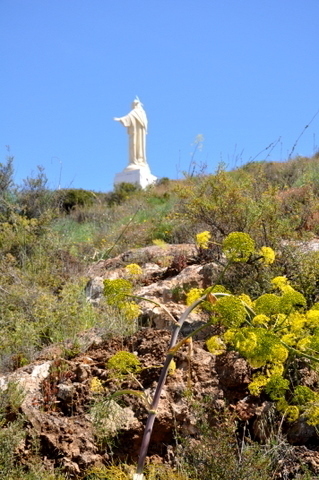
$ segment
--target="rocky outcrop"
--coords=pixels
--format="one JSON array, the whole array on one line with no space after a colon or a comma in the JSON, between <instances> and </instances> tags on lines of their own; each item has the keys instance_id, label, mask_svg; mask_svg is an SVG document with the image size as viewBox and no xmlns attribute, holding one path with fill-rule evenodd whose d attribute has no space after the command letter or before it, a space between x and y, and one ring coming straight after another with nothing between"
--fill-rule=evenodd
<instances>
[{"instance_id":1,"label":"rocky outcrop","mask_svg":"<svg viewBox=\"0 0 319 480\"><path fill-rule=\"evenodd\" d=\"M157 246L155 245L142 248L129 250L121 254L116 257L105 260L101 260L90 267L88 274L92 277L99 276L104 278L107 271L123 267L128 264L133 263L140 265L144 265L148 263L157 265L165 270L168 266L178 262L186 264L187 263L194 263L198 253L196 246L193 244L166 244L163 246Z\"/></svg>"},{"instance_id":2,"label":"rocky outcrop","mask_svg":"<svg viewBox=\"0 0 319 480\"><path fill-rule=\"evenodd\" d=\"M156 328L170 328L172 321L166 310L177 320L185 309L185 301L186 293L192 288L204 288L211 285L220 270L220 266L215 263L207 263L203 265L194 263L198 255L196 246L188 244L168 245L163 247L153 246L127 252L113 259L99 262L90 269L91 278L86 287L86 296L88 301L95 305L99 305L103 292L103 280L108 279L128 278L125 264L136 263L141 266L143 273L135 279L135 294L143 298L139 303L144 321ZM200 324L204 315L193 311L184 327L185 332L189 332L189 324ZM151 302L161 303L165 309Z\"/></svg>"},{"instance_id":3,"label":"rocky outcrop","mask_svg":"<svg viewBox=\"0 0 319 480\"><path fill-rule=\"evenodd\" d=\"M108 460L109 451L107 445L116 434L118 446L112 447L117 456L126 460L136 461L141 441L145 421L148 414L147 398L152 398L167 350L171 334L166 330L156 330L148 328L140 330L137 334L129 338L97 341L86 353L69 360L58 357L45 361L38 361L11 374L0 377L0 388L4 391L10 382L15 382L25 392L20 411L25 415L29 430L33 430L39 438L41 454L55 466L59 466L73 477L91 465ZM150 449L150 455L164 456L168 446L173 446L176 427L181 435L194 435L197 431L197 420L192 409L192 403L203 398L210 398L209 408L221 409L225 407L227 388L233 391L238 390L241 396L246 394L246 387L249 380L249 369L246 365L246 377L243 384L243 366L235 364L232 370L231 384L228 385L229 370L225 370L225 377L218 376L216 369L216 357L207 351L202 342L196 342L191 352L187 346L178 351L175 360L177 368L170 372L162 394ZM142 368L136 375L115 379L106 366L107 360L119 350L127 350L133 352L139 358ZM141 391L142 384L144 393L142 397L126 394L122 396L120 404L113 399L112 395L123 389ZM93 392L92 379L97 379L102 388L99 393ZM96 428L96 414L102 423L104 439L101 438L101 424ZM20 447L21 457L25 455L27 444ZM96 410L98 404L107 405L107 409Z\"/></svg>"},{"instance_id":4,"label":"rocky outcrop","mask_svg":"<svg viewBox=\"0 0 319 480\"><path fill-rule=\"evenodd\" d=\"M142 329L132 337L103 340L94 332L95 343L84 353L68 361L56 355L48 361L43 359L48 353L32 364L0 378L0 388L3 392L12 381L23 389L24 396L20 409L24 415L27 430L31 434L19 445L18 460L23 463L28 456L30 439L36 434L39 439L39 453L46 462L67 472L70 478L75 478L91 466L109 461L111 452L117 460L136 462L148 412L148 402L153 396L170 339L170 334L167 330ZM274 414L274 403L248 395L247 387L252 377L251 368L237 353L227 352L217 357L207 351L203 342L196 341L192 349L186 345L179 350L174 358L176 368L171 370L162 393L148 455L153 458L172 459L176 443L175 437L196 437L199 433L199 418L195 406L201 404L208 420L213 411L215 420L228 406L235 412L237 417L256 439L263 443L267 441L267 429L274 426L268 422ZM141 363L141 369L132 376L117 378L107 369L107 360L121 349L136 354ZM302 447L291 447L289 449L289 464L283 463L281 471L298 471L301 457L314 472L319 473L319 452ZM317 444L318 435L314 428L298 421L289 426L288 437L293 445ZM144 392L139 396L126 393L119 397L114 397L120 390ZM100 392L94 391L92 381L98 381ZM275 478L290 478L278 474ZM116 443L112 442L116 435Z\"/></svg>"}]
</instances>

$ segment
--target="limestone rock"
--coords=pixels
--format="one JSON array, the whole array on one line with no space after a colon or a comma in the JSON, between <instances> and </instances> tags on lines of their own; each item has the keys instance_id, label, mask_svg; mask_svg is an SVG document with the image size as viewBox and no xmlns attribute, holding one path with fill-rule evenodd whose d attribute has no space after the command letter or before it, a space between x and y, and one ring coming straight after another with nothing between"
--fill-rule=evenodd
<instances>
[{"instance_id":1,"label":"limestone rock","mask_svg":"<svg viewBox=\"0 0 319 480\"><path fill-rule=\"evenodd\" d=\"M101 260L90 267L88 273L91 278L98 276L105 278L106 272L113 269L123 267L128 264L132 263L136 263L142 266L148 263L156 264L161 267L166 268L168 259L170 262L174 259L180 259L183 257L186 262L194 262L194 258L196 258L198 252L195 245L191 244L174 244L172 245L168 244L163 246L158 246L154 245L127 251L121 254L116 257L105 260Z\"/></svg>"},{"instance_id":2,"label":"limestone rock","mask_svg":"<svg viewBox=\"0 0 319 480\"><path fill-rule=\"evenodd\" d=\"M126 252L115 258L100 262L90 268L91 277L85 289L87 300L97 307L103 295L103 279L127 278L127 273L124 266L130 263L138 263L142 268L143 274L136 279L134 293L144 299L138 302L142 312L144 324L153 326L160 329L165 328L171 329L173 324L172 317L177 320L186 308L185 304L186 292L193 288L204 288L211 284L212 278L218 274L219 267L213 263L202 265L194 263L198 252L195 246L191 244L180 244L182 245L152 246ZM189 316L182 330L187 335L193 327L198 326L207 319L201 311L193 311ZM166 261L166 267L162 266Z\"/></svg>"}]
</instances>

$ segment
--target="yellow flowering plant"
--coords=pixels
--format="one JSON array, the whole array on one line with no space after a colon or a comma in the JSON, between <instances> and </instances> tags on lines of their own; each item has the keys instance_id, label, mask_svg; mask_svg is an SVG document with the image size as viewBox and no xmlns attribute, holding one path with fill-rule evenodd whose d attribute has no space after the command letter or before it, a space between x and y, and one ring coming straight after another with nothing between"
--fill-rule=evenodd
<instances>
[{"instance_id":1,"label":"yellow flowering plant","mask_svg":"<svg viewBox=\"0 0 319 480\"><path fill-rule=\"evenodd\" d=\"M219 335L214 335L206 341L206 348L214 355L220 355L229 350L235 351L242 356L255 371L248 388L251 395L258 396L265 393L275 403L278 409L288 421L295 421L301 414L310 425L319 425L319 394L310 389L292 382L291 369L297 357L306 358L310 364L319 362L319 304L308 309L305 297L294 289L286 277L276 277L271 281L275 293L266 293L253 300L247 294L235 295L228 291L220 284L223 278L222 273L217 284L205 289L199 287L189 290L186 296L186 308L177 321L173 319L174 325L166 357L153 398L149 406L149 415L146 423L135 479L143 479L143 470L161 393L168 374L175 371L174 357L179 348L187 343L198 332L214 324ZM224 239L222 248L226 261L225 270L232 264L240 262L262 261L267 267L275 260L275 253L267 246L256 251L254 242L248 234L241 232L233 232ZM132 284L126 280L105 281L104 292L109 302L122 308L132 302ZM188 317L196 308L204 308L208 314L206 321L184 338L178 339L181 328ZM209 232L203 232L197 235L196 243L202 248L206 248L210 240Z\"/></svg>"},{"instance_id":2,"label":"yellow flowering plant","mask_svg":"<svg viewBox=\"0 0 319 480\"><path fill-rule=\"evenodd\" d=\"M131 373L136 373L140 368L140 361L136 355L127 351L119 351L110 358L107 362L106 366L108 370L112 372L114 376L122 377L127 375Z\"/></svg>"},{"instance_id":3,"label":"yellow flowering plant","mask_svg":"<svg viewBox=\"0 0 319 480\"><path fill-rule=\"evenodd\" d=\"M197 234L196 237L196 245L200 248L204 249L208 249L210 241L211 235L209 231L204 231L202 232Z\"/></svg>"},{"instance_id":4,"label":"yellow flowering plant","mask_svg":"<svg viewBox=\"0 0 319 480\"><path fill-rule=\"evenodd\" d=\"M94 394L100 394L104 392L104 388L102 383L100 379L96 377L92 377L91 381L90 382L90 391Z\"/></svg>"},{"instance_id":5,"label":"yellow flowering plant","mask_svg":"<svg viewBox=\"0 0 319 480\"><path fill-rule=\"evenodd\" d=\"M167 246L167 243L162 239L153 239L152 242L154 245L164 248L168 247Z\"/></svg>"},{"instance_id":6,"label":"yellow flowering plant","mask_svg":"<svg viewBox=\"0 0 319 480\"><path fill-rule=\"evenodd\" d=\"M239 232L231 232L224 240L222 246L223 253L225 254L226 258L234 262L246 262L255 252L255 243L251 237L247 233Z\"/></svg>"},{"instance_id":7,"label":"yellow flowering plant","mask_svg":"<svg viewBox=\"0 0 319 480\"><path fill-rule=\"evenodd\" d=\"M270 247L264 246L260 249L259 253L261 257L261 259L265 265L270 265L274 263L276 256L274 250Z\"/></svg>"},{"instance_id":8,"label":"yellow flowering plant","mask_svg":"<svg viewBox=\"0 0 319 480\"><path fill-rule=\"evenodd\" d=\"M186 305L191 305L196 301L199 299L200 299L204 292L204 289L202 288L193 288L189 290L186 295Z\"/></svg>"},{"instance_id":9,"label":"yellow flowering plant","mask_svg":"<svg viewBox=\"0 0 319 480\"><path fill-rule=\"evenodd\" d=\"M133 289L133 284L129 280L123 279L105 279L104 282L104 295L106 300L108 304L113 306L119 309L129 323L137 319L141 313L141 311L137 303L131 300Z\"/></svg>"},{"instance_id":10,"label":"yellow flowering plant","mask_svg":"<svg viewBox=\"0 0 319 480\"><path fill-rule=\"evenodd\" d=\"M288 421L295 421L301 414L310 425L319 425L319 394L308 387L291 384L290 367L294 362L296 357L306 357L312 363L319 363L319 311L316 305L308 311L304 296L292 287L286 277L277 277L271 282L279 293L262 295L250 305L238 296L219 297L214 305L215 322L217 321L225 328L224 332L219 338L228 349L232 349L236 351L247 360L251 367L258 370L248 387L251 394L258 396L264 391L277 405L278 410L284 413L285 417ZM217 354L218 337L214 336L206 342L207 348L212 354ZM238 304L242 301L242 309Z\"/></svg>"},{"instance_id":11,"label":"yellow flowering plant","mask_svg":"<svg viewBox=\"0 0 319 480\"><path fill-rule=\"evenodd\" d=\"M128 264L125 268L125 269L128 274L128 275L132 277L141 275L143 272L142 268L137 264L133 263L132 264Z\"/></svg>"}]
</instances>

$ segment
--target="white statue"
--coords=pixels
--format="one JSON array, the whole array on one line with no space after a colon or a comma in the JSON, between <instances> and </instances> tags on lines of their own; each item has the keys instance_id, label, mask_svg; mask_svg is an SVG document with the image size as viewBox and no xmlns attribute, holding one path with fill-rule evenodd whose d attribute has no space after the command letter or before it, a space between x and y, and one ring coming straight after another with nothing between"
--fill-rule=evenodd
<instances>
[{"instance_id":1,"label":"white statue","mask_svg":"<svg viewBox=\"0 0 319 480\"><path fill-rule=\"evenodd\" d=\"M148 167L146 159L146 145L147 123L147 118L143 106L137 96L132 105L132 110L125 116L119 118L115 117L114 120L122 123L127 129L129 136L129 164L126 170L131 170L143 167Z\"/></svg>"}]
</instances>

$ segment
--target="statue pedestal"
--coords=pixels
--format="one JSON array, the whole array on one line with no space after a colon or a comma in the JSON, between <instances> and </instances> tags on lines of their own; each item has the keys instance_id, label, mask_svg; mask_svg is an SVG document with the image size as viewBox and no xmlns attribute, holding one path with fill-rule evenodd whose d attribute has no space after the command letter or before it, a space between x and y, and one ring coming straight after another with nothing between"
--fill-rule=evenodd
<instances>
[{"instance_id":1,"label":"statue pedestal","mask_svg":"<svg viewBox=\"0 0 319 480\"><path fill-rule=\"evenodd\" d=\"M148 166L143 166L135 168L125 168L122 172L115 174L114 185L121 183L128 183L135 184L139 186L143 189L152 184L156 182L157 178L156 176L152 175Z\"/></svg>"}]
</instances>

